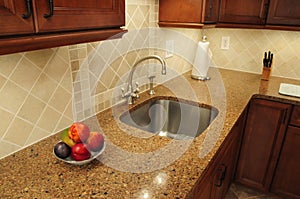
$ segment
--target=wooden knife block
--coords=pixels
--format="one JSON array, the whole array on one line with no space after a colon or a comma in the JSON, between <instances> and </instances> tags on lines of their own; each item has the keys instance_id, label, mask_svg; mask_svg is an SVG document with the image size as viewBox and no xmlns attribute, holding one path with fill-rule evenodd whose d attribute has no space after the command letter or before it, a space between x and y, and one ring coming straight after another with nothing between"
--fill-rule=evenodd
<instances>
[{"instance_id":1,"label":"wooden knife block","mask_svg":"<svg viewBox=\"0 0 300 199\"><path fill-rule=\"evenodd\" d=\"M271 73L271 67L263 67L261 78L261 80L263 80L268 81L270 77Z\"/></svg>"}]
</instances>

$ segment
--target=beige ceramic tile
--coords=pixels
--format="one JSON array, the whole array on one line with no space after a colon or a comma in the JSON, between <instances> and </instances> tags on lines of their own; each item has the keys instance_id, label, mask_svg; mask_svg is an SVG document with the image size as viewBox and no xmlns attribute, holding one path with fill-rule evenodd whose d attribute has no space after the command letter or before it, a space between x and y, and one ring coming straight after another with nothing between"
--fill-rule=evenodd
<instances>
[{"instance_id":1,"label":"beige ceramic tile","mask_svg":"<svg viewBox=\"0 0 300 199\"><path fill-rule=\"evenodd\" d=\"M56 109L58 111L62 113L63 113L72 96L69 92L60 86L56 89L56 90L52 97L51 98L48 104L49 105Z\"/></svg>"},{"instance_id":2,"label":"beige ceramic tile","mask_svg":"<svg viewBox=\"0 0 300 199\"><path fill-rule=\"evenodd\" d=\"M13 143L20 146L24 146L24 145L26 141L30 135L33 129L33 125L25 121L18 118L15 118L11 125L11 126L6 133L3 138L5 140Z\"/></svg>"},{"instance_id":3,"label":"beige ceramic tile","mask_svg":"<svg viewBox=\"0 0 300 199\"><path fill-rule=\"evenodd\" d=\"M1 123L0 128L0 138L2 138L2 137L6 131L9 126L10 123L14 117L14 115L0 108L0 119Z\"/></svg>"},{"instance_id":4,"label":"beige ceramic tile","mask_svg":"<svg viewBox=\"0 0 300 199\"><path fill-rule=\"evenodd\" d=\"M74 121L66 117L62 117L58 123L58 124L54 132L56 132L56 133L61 131L71 126L73 122Z\"/></svg>"},{"instance_id":5,"label":"beige ceramic tile","mask_svg":"<svg viewBox=\"0 0 300 199\"><path fill-rule=\"evenodd\" d=\"M53 109L49 107L47 107L43 113L40 119L37 124L39 127L51 133L53 133L56 126L61 116L61 114Z\"/></svg>"},{"instance_id":6,"label":"beige ceramic tile","mask_svg":"<svg viewBox=\"0 0 300 199\"><path fill-rule=\"evenodd\" d=\"M70 60L73 61L74 60L78 60L79 56L78 55L78 49L76 48L77 49L73 49L69 51Z\"/></svg>"},{"instance_id":7,"label":"beige ceramic tile","mask_svg":"<svg viewBox=\"0 0 300 199\"><path fill-rule=\"evenodd\" d=\"M7 142L3 140L0 140L0 156L1 158L11 154L12 153L20 149L21 147L16 145L12 143Z\"/></svg>"},{"instance_id":8,"label":"beige ceramic tile","mask_svg":"<svg viewBox=\"0 0 300 199\"><path fill-rule=\"evenodd\" d=\"M104 84L100 82L102 81L99 81L95 89L95 94L98 94L106 91L107 89L104 85Z\"/></svg>"},{"instance_id":9,"label":"beige ceramic tile","mask_svg":"<svg viewBox=\"0 0 300 199\"><path fill-rule=\"evenodd\" d=\"M16 69L14 71L10 79L16 83L21 87L29 91L33 86L37 79L41 73L41 70L39 69L33 64L25 58L24 57Z\"/></svg>"},{"instance_id":10,"label":"beige ceramic tile","mask_svg":"<svg viewBox=\"0 0 300 199\"><path fill-rule=\"evenodd\" d=\"M33 63L41 69L43 69L53 54L55 52L51 49L43 49L45 50L40 50L27 52L25 53L25 57L27 58Z\"/></svg>"},{"instance_id":11,"label":"beige ceramic tile","mask_svg":"<svg viewBox=\"0 0 300 199\"><path fill-rule=\"evenodd\" d=\"M23 103L26 96L27 96L27 92L18 86L14 83L10 81L7 81L7 82L3 88L0 93L0 104L2 107L7 109L13 113L17 113L18 110Z\"/></svg>"},{"instance_id":12,"label":"beige ceramic tile","mask_svg":"<svg viewBox=\"0 0 300 199\"><path fill-rule=\"evenodd\" d=\"M105 86L106 88L110 88L109 87L113 79L116 74L115 73L112 69L108 67L101 75L100 80Z\"/></svg>"},{"instance_id":13,"label":"beige ceramic tile","mask_svg":"<svg viewBox=\"0 0 300 199\"><path fill-rule=\"evenodd\" d=\"M7 80L4 76L0 75L0 91L1 89L4 85L6 81Z\"/></svg>"},{"instance_id":14,"label":"beige ceramic tile","mask_svg":"<svg viewBox=\"0 0 300 199\"><path fill-rule=\"evenodd\" d=\"M8 77L15 68L18 63L22 58L22 54L13 54L9 55L4 55L0 56L0 73L7 77Z\"/></svg>"},{"instance_id":15,"label":"beige ceramic tile","mask_svg":"<svg viewBox=\"0 0 300 199\"><path fill-rule=\"evenodd\" d=\"M72 80L71 71L72 70L68 69L67 70L62 80L60 85L64 88L69 92L71 93L73 90Z\"/></svg>"},{"instance_id":16,"label":"beige ceramic tile","mask_svg":"<svg viewBox=\"0 0 300 199\"><path fill-rule=\"evenodd\" d=\"M39 141L43 139L44 139L49 136L49 133L46 131L40 128L36 127L37 128L34 128L32 132L26 141L25 145L27 145L27 146Z\"/></svg>"},{"instance_id":17,"label":"beige ceramic tile","mask_svg":"<svg viewBox=\"0 0 300 199\"><path fill-rule=\"evenodd\" d=\"M43 111L46 106L46 104L40 100L35 97L31 95L29 95L27 99L25 101L18 114L18 116L33 123L36 123Z\"/></svg>"},{"instance_id":18,"label":"beige ceramic tile","mask_svg":"<svg viewBox=\"0 0 300 199\"><path fill-rule=\"evenodd\" d=\"M56 54L60 56L62 58L67 62L69 62L70 58L69 57L69 50L68 46L62 46L64 47L59 47L57 50Z\"/></svg>"},{"instance_id":19,"label":"beige ceramic tile","mask_svg":"<svg viewBox=\"0 0 300 199\"><path fill-rule=\"evenodd\" d=\"M58 85L53 79L44 74L42 74L39 78L32 90L32 94L41 99L45 102L48 102L52 94Z\"/></svg>"},{"instance_id":20,"label":"beige ceramic tile","mask_svg":"<svg viewBox=\"0 0 300 199\"><path fill-rule=\"evenodd\" d=\"M60 82L64 75L66 71L69 67L68 63L58 56L54 56L48 63L44 71L45 73L58 82Z\"/></svg>"},{"instance_id":21,"label":"beige ceramic tile","mask_svg":"<svg viewBox=\"0 0 300 199\"><path fill-rule=\"evenodd\" d=\"M67 119L73 120L73 110L72 106L73 106L72 100L69 101L71 102L69 102L63 115L65 115L63 116L69 118Z\"/></svg>"}]
</instances>

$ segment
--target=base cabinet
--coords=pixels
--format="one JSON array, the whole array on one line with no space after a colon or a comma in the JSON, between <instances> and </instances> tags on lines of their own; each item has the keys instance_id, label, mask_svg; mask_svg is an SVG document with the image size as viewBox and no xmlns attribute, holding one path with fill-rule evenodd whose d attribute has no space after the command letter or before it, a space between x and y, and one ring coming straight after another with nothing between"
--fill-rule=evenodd
<instances>
[{"instance_id":1,"label":"base cabinet","mask_svg":"<svg viewBox=\"0 0 300 199\"><path fill-rule=\"evenodd\" d=\"M207 170L199 179L193 190L192 194L190 198L199 199L220 199L224 198L228 190L231 183L232 183L233 177L235 171L238 153L240 144L240 140L242 133L242 129L244 125L244 115L243 113L232 129L229 135L227 136L222 145L216 154Z\"/></svg>"},{"instance_id":2,"label":"base cabinet","mask_svg":"<svg viewBox=\"0 0 300 199\"><path fill-rule=\"evenodd\" d=\"M250 103L249 110L245 127L239 159L236 175L236 181L244 185L263 191L267 191L269 190L282 142L287 124L289 114L292 106L287 104L260 99L253 99Z\"/></svg>"},{"instance_id":3,"label":"base cabinet","mask_svg":"<svg viewBox=\"0 0 300 199\"><path fill-rule=\"evenodd\" d=\"M300 155L299 151L300 139L300 128L298 127L289 126L287 131L282 149L278 163L277 169L276 169L272 186L272 192L277 194L281 196L286 199L300 199L300 182L299 184L300 176Z\"/></svg>"}]
</instances>

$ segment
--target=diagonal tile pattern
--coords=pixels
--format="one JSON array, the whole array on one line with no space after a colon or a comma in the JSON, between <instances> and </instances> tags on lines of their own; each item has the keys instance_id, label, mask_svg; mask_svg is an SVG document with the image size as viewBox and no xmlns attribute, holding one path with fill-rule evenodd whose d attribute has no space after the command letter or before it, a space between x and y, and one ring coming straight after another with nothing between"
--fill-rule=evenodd
<instances>
[{"instance_id":1,"label":"diagonal tile pattern","mask_svg":"<svg viewBox=\"0 0 300 199\"><path fill-rule=\"evenodd\" d=\"M150 27L158 27L158 0L126 0L126 27L132 34L125 34L122 39L109 40L100 42L93 42L8 55L0 56L0 158L40 140L67 127L75 120L80 120L90 117L93 113L90 108L96 112L109 108L120 99L120 90L126 80L129 71L136 60L146 55L153 54L166 55L163 50L149 48L150 44L158 44L165 41L160 38L149 38L149 32L145 31L138 34L133 30L139 30ZM203 30L193 29L173 29L197 42L203 34L207 35L210 42L214 61L216 66L230 69L261 73L262 52L270 50L275 54L274 67L271 75L300 79L300 58L297 54L300 50L300 33L290 31L223 29L207 29ZM180 74L191 69L192 66L179 56L175 55L166 60L168 66L175 74ZM147 75L160 70L147 67L136 71L134 78L140 82L143 91L147 88ZM221 36L230 36L231 45L229 50L220 50ZM156 82L162 82L158 76ZM91 94L93 99L88 99ZM164 78L172 78L172 75Z\"/></svg>"}]
</instances>

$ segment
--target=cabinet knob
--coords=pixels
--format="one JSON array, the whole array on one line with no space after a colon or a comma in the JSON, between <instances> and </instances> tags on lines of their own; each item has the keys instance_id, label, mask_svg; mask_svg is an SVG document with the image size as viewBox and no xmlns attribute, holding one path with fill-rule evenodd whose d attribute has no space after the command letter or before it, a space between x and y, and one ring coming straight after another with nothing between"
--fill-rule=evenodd
<instances>
[{"instance_id":1,"label":"cabinet knob","mask_svg":"<svg viewBox=\"0 0 300 199\"><path fill-rule=\"evenodd\" d=\"M44 18L48 19L49 18L53 16L54 12L53 0L48 0L49 10L49 14L44 14Z\"/></svg>"}]
</instances>

